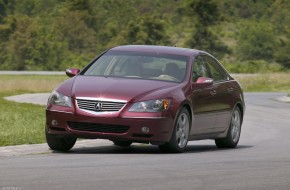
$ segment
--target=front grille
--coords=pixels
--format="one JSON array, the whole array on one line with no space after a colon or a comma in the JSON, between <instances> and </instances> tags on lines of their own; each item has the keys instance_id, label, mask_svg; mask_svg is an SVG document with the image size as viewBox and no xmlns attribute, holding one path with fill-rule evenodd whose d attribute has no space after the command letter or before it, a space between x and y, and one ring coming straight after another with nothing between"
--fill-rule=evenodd
<instances>
[{"instance_id":1,"label":"front grille","mask_svg":"<svg viewBox=\"0 0 290 190\"><path fill-rule=\"evenodd\" d=\"M116 125L99 124L93 123L77 122L73 122L69 121L67 123L70 128L74 130L83 131L93 132L110 133L124 133L128 131L129 127L130 126Z\"/></svg>"},{"instance_id":2,"label":"front grille","mask_svg":"<svg viewBox=\"0 0 290 190\"><path fill-rule=\"evenodd\" d=\"M126 104L125 102L109 101L95 100L81 99L77 99L77 104L80 109L89 111L98 112L117 112L122 109L125 104Z\"/></svg>"}]
</instances>

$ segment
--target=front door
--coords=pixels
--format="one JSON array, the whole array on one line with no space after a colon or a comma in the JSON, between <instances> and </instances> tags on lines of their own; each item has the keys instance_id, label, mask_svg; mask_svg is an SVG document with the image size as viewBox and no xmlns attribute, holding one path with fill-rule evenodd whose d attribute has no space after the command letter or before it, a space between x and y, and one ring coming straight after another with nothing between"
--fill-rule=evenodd
<instances>
[{"instance_id":1,"label":"front door","mask_svg":"<svg viewBox=\"0 0 290 190\"><path fill-rule=\"evenodd\" d=\"M202 55L195 58L192 68L192 87L191 101L193 102L193 120L192 124L191 135L204 134L211 134L218 133L222 132L227 129L230 119L231 114L232 98L230 90L230 83L229 79L227 75L223 69L216 60L211 57L206 55ZM203 77L212 78L214 81L213 85L205 88L195 88L194 85L198 77Z\"/></svg>"},{"instance_id":2,"label":"front door","mask_svg":"<svg viewBox=\"0 0 290 190\"><path fill-rule=\"evenodd\" d=\"M222 132L226 130L228 128L232 112L233 101L232 94L231 85L232 81L229 80L229 77L224 70L216 60L210 56L204 55L203 57L207 64L209 68L210 72L210 78L214 79L214 83L213 88L215 93L214 96L214 107L216 115L216 119L214 128L214 132Z\"/></svg>"},{"instance_id":3,"label":"front door","mask_svg":"<svg viewBox=\"0 0 290 190\"><path fill-rule=\"evenodd\" d=\"M193 113L192 126L190 134L191 136L201 134L206 134L211 132L214 125L216 119L214 111L215 110L214 106L215 102L214 97L213 91L214 93L214 87L213 85L205 88L197 88L195 84L196 84L197 79L200 77L210 77L209 69L204 59L200 56L199 56L195 58L195 59L192 66L192 87L191 100L193 105L192 110L193 108Z\"/></svg>"}]
</instances>

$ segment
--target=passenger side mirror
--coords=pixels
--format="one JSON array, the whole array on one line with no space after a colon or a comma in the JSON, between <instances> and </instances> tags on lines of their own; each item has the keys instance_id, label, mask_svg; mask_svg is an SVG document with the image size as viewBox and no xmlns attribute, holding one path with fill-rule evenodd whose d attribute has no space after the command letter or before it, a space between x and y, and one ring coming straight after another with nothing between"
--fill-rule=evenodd
<instances>
[{"instance_id":1,"label":"passenger side mirror","mask_svg":"<svg viewBox=\"0 0 290 190\"><path fill-rule=\"evenodd\" d=\"M68 68L70 69L66 69L66 71L65 71L67 76L71 78L72 77L73 77L79 73L80 71L80 69L72 68Z\"/></svg>"},{"instance_id":2,"label":"passenger side mirror","mask_svg":"<svg viewBox=\"0 0 290 190\"><path fill-rule=\"evenodd\" d=\"M196 87L202 88L211 87L209 86L213 85L214 80L211 78L203 77L199 77L196 82L196 84L195 82Z\"/></svg>"}]
</instances>

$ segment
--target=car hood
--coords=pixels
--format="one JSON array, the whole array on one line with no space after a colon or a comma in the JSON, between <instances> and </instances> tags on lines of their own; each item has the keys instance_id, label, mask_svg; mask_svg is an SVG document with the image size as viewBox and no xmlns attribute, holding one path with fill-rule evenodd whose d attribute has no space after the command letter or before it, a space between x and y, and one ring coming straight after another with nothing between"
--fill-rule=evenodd
<instances>
[{"instance_id":1,"label":"car hood","mask_svg":"<svg viewBox=\"0 0 290 190\"><path fill-rule=\"evenodd\" d=\"M175 86L178 84L167 82L150 80L121 78L109 77L84 76L77 76L74 81L72 88L72 96L77 97L102 98L106 99L110 99L123 100L129 102L133 102L155 97L151 97L150 94L155 94L153 95L159 98L164 98L159 96L164 96L164 90ZM157 92L160 91L160 93Z\"/></svg>"}]
</instances>

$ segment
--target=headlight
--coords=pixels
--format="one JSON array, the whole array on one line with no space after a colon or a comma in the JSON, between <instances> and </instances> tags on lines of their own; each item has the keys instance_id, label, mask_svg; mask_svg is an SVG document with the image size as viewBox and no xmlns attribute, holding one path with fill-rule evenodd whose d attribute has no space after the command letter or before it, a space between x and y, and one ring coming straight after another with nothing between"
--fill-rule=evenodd
<instances>
[{"instance_id":1,"label":"headlight","mask_svg":"<svg viewBox=\"0 0 290 190\"><path fill-rule=\"evenodd\" d=\"M168 109L170 101L167 99L159 99L155 100L152 100L140 102L135 103L129 110L131 112L160 112Z\"/></svg>"},{"instance_id":2,"label":"headlight","mask_svg":"<svg viewBox=\"0 0 290 190\"><path fill-rule=\"evenodd\" d=\"M60 106L71 107L71 98L60 93L56 91L53 91L50 96L48 100L48 104L51 104Z\"/></svg>"}]
</instances>

